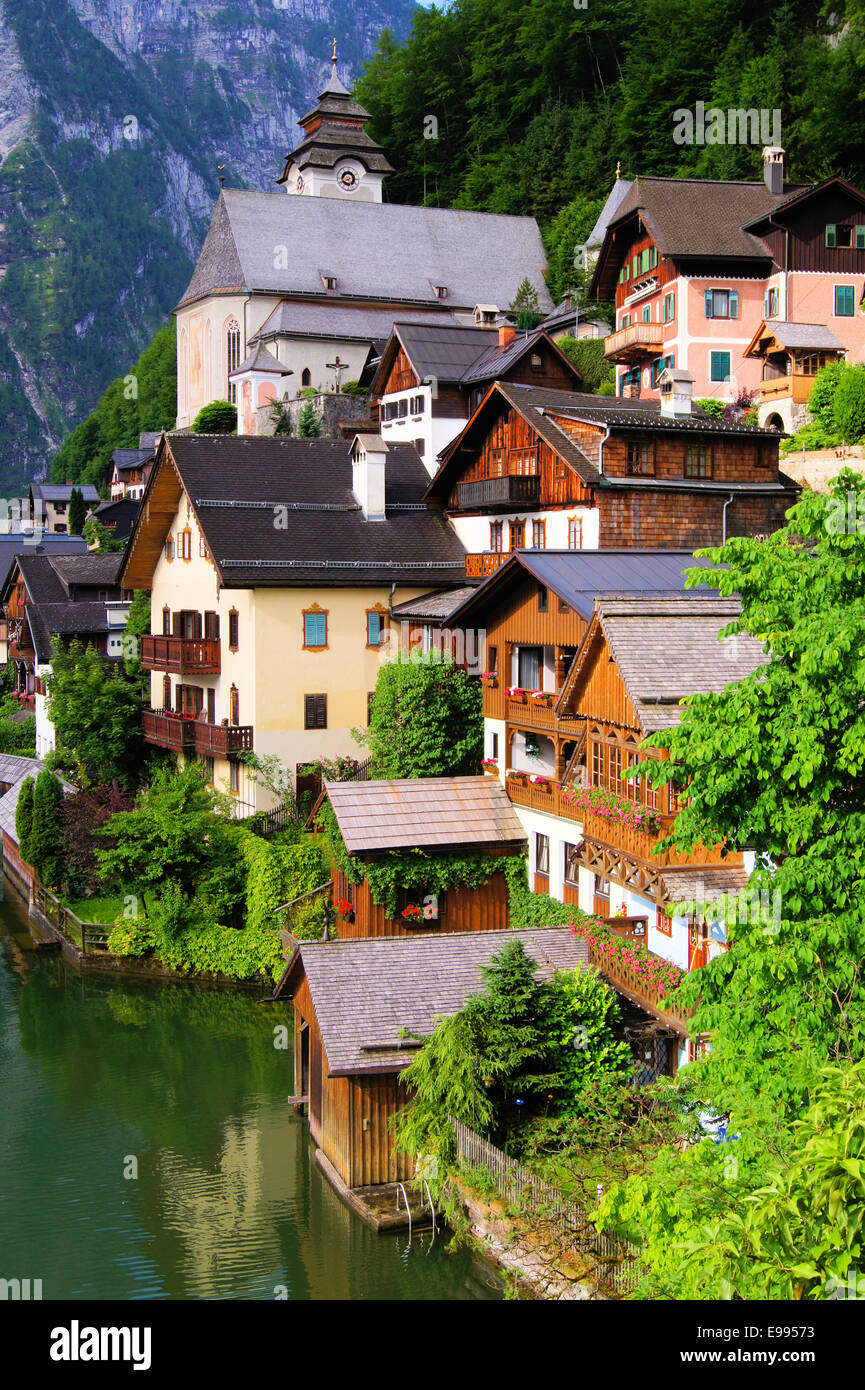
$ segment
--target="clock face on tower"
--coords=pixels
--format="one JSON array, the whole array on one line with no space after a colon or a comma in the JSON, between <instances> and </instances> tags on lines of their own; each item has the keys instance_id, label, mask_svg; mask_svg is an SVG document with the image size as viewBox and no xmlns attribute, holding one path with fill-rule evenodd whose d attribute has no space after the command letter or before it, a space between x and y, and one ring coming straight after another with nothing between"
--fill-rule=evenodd
<instances>
[{"instance_id":1,"label":"clock face on tower","mask_svg":"<svg viewBox=\"0 0 865 1390\"><path fill-rule=\"evenodd\" d=\"M359 180L357 175L351 168L344 168L338 172L337 176L340 187L347 191L353 191L358 185Z\"/></svg>"}]
</instances>

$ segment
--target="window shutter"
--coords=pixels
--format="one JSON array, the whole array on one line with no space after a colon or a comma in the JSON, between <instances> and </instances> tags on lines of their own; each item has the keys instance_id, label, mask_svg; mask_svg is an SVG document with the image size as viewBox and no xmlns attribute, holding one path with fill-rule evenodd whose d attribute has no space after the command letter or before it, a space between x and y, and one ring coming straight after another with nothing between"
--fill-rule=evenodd
<instances>
[{"instance_id":1,"label":"window shutter","mask_svg":"<svg viewBox=\"0 0 865 1390\"><path fill-rule=\"evenodd\" d=\"M182 615L178 612L174 612L172 615L172 635L177 636L182 636Z\"/></svg>"},{"instance_id":2,"label":"window shutter","mask_svg":"<svg viewBox=\"0 0 865 1390\"><path fill-rule=\"evenodd\" d=\"M857 225L855 228L855 249L865 249L865 225Z\"/></svg>"},{"instance_id":3,"label":"window shutter","mask_svg":"<svg viewBox=\"0 0 865 1390\"><path fill-rule=\"evenodd\" d=\"M825 231L825 244L827 248L835 248L836 244L836 224L826 224Z\"/></svg>"},{"instance_id":4,"label":"window shutter","mask_svg":"<svg viewBox=\"0 0 865 1390\"><path fill-rule=\"evenodd\" d=\"M713 310L713 295L711 290L706 290L704 293L705 317L712 319L714 317Z\"/></svg>"},{"instance_id":5,"label":"window shutter","mask_svg":"<svg viewBox=\"0 0 865 1390\"><path fill-rule=\"evenodd\" d=\"M653 246L650 250L650 268L655 269L658 264L658 255L657 248Z\"/></svg>"},{"instance_id":6,"label":"window shutter","mask_svg":"<svg viewBox=\"0 0 865 1390\"><path fill-rule=\"evenodd\" d=\"M731 291L729 297L729 315L731 319L735 319L739 317L738 308L739 299L738 292Z\"/></svg>"}]
</instances>

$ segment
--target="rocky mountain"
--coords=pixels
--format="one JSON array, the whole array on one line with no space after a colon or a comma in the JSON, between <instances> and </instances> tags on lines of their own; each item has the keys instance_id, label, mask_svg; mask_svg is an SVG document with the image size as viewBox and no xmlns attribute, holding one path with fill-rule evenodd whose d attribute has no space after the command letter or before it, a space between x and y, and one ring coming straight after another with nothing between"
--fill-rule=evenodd
<instances>
[{"instance_id":1,"label":"rocky mountain","mask_svg":"<svg viewBox=\"0 0 865 1390\"><path fill-rule=\"evenodd\" d=\"M169 313L185 286L223 175L228 185L269 188L298 137L297 120L313 101L328 71L332 35L338 38L341 78L350 84L386 26L400 38L410 26L415 0L221 0L0 0L0 490L8 494L39 473L70 428L88 413L108 381L124 373Z\"/></svg>"}]
</instances>

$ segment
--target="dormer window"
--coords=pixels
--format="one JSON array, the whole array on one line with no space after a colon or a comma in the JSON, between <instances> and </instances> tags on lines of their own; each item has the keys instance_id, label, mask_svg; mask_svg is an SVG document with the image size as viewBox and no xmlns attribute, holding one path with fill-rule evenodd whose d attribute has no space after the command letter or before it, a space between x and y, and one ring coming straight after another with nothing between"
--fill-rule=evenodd
<instances>
[{"instance_id":1,"label":"dormer window","mask_svg":"<svg viewBox=\"0 0 865 1390\"><path fill-rule=\"evenodd\" d=\"M435 297L441 300L447 298L448 291L446 286L440 285L433 285L432 287Z\"/></svg>"},{"instance_id":2,"label":"dormer window","mask_svg":"<svg viewBox=\"0 0 865 1390\"><path fill-rule=\"evenodd\" d=\"M331 291L335 290L337 286L337 280L336 276L320 272L323 285L326 290Z\"/></svg>"}]
</instances>

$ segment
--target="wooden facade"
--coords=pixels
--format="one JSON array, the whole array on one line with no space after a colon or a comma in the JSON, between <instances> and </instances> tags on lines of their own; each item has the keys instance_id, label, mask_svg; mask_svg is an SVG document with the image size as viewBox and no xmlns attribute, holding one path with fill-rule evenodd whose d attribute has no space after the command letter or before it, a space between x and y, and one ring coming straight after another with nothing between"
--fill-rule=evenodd
<instances>
[{"instance_id":1,"label":"wooden facade","mask_svg":"<svg viewBox=\"0 0 865 1390\"><path fill-rule=\"evenodd\" d=\"M507 477L532 477L538 479L536 495L530 508L520 501L520 510L534 510L581 505L592 505L592 493L575 472L515 408L502 401L502 409L489 421L478 448L463 447L459 478L453 483L445 504L448 510L464 512L487 511L488 507L469 504L460 489L467 484Z\"/></svg>"},{"instance_id":2,"label":"wooden facade","mask_svg":"<svg viewBox=\"0 0 865 1390\"><path fill-rule=\"evenodd\" d=\"M435 915L419 923L402 918L398 906L396 918L388 918L383 908L373 901L369 883L351 884L340 871L333 868L332 879L334 902L347 901L353 909L349 917L339 916L336 928L340 939L424 936L434 931L440 934L503 930L509 926L508 889L504 872L494 871L485 884L476 888L462 886L438 895ZM408 896L422 907L423 895L414 894Z\"/></svg>"},{"instance_id":3,"label":"wooden facade","mask_svg":"<svg viewBox=\"0 0 865 1390\"><path fill-rule=\"evenodd\" d=\"M407 1155L396 1152L390 1127L390 1119L406 1103L406 1091L395 1071L350 1076L331 1077L307 982L303 977L294 992L294 1037L295 1087L297 1095L308 1098L308 1113L311 1137L350 1189L410 1180L414 1171L414 1161Z\"/></svg>"}]
</instances>

